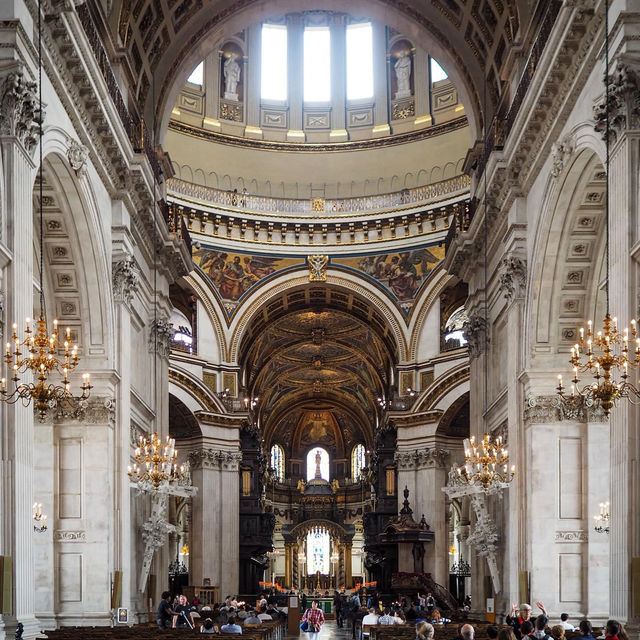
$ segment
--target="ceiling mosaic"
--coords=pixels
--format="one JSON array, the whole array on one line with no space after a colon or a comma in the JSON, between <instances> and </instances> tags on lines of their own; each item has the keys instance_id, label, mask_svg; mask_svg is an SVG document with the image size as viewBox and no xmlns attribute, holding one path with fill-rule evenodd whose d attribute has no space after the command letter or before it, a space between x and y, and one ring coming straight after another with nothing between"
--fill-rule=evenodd
<instances>
[{"instance_id":1,"label":"ceiling mosaic","mask_svg":"<svg viewBox=\"0 0 640 640\"><path fill-rule=\"evenodd\" d=\"M364 255L360 254L329 257L329 266L346 271L356 272L384 290L406 317L410 314L417 296L436 268L444 258L445 250L443 245L436 244L407 251ZM238 306L256 287L285 272L303 268L308 270L308 261L306 257L299 256L235 253L218 248L201 246L193 251L193 262L207 277L230 318Z\"/></svg>"}]
</instances>

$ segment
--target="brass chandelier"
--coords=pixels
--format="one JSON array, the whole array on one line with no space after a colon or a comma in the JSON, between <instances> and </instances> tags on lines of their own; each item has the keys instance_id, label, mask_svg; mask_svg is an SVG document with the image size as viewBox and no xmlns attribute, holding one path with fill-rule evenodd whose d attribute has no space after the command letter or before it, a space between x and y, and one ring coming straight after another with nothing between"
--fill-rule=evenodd
<instances>
[{"instance_id":1,"label":"brass chandelier","mask_svg":"<svg viewBox=\"0 0 640 640\"><path fill-rule=\"evenodd\" d=\"M502 437L497 437L494 442L490 434L484 434L482 442L476 446L475 436L471 437L465 447L465 464L457 468L458 480L461 484L482 487L485 491L494 485L511 482L515 474L515 464L509 469L509 458L507 449L503 446Z\"/></svg>"},{"instance_id":2,"label":"brass chandelier","mask_svg":"<svg viewBox=\"0 0 640 640\"><path fill-rule=\"evenodd\" d=\"M610 191L609 187L610 167L610 115L609 92L609 42L608 1L605 0L605 101L606 193L605 206L606 240L606 311L602 329L594 333L590 319L586 331L581 327L579 341L571 350L570 364L573 368L573 376L570 396L566 394L561 375L558 376L557 392L564 404L574 404L581 401L588 406L599 404L607 418L619 399L628 399L635 405L640 399L640 390L629 379L629 369L636 369L640 364L640 341L635 320L631 320L631 332L627 327L620 333L617 326L617 318L611 317L609 309L610 245ZM587 373L594 381L581 385L579 373Z\"/></svg>"},{"instance_id":3,"label":"brass chandelier","mask_svg":"<svg viewBox=\"0 0 640 640\"><path fill-rule=\"evenodd\" d=\"M129 478L141 487L150 485L156 490L163 484L170 484L183 482L186 476L184 465L178 466L177 461L178 453L175 447L175 439L168 437L163 443L157 433L153 433L150 439L144 436L140 437L139 445L134 452L135 464L127 466Z\"/></svg>"},{"instance_id":4,"label":"brass chandelier","mask_svg":"<svg viewBox=\"0 0 640 640\"><path fill-rule=\"evenodd\" d=\"M33 401L41 422L45 419L48 409L58 407L63 401L83 400L89 398L91 387L89 374L83 374L80 397L73 396L68 376L78 365L78 345L71 342L70 328L66 328L66 337L61 345L57 320L53 321L54 327L53 332L48 333L44 300L43 276L43 137L42 78L42 42L41 9L39 2L38 19L39 102L38 123L40 169L39 176L39 198L40 296L40 317L32 330L30 318L26 318L25 338L21 340L17 332L17 324L13 324L11 342L7 342L4 361L7 366L9 379L13 384L11 389L7 388L8 382L6 376L0 379L0 400L12 405L20 400L25 407ZM34 381L22 382L20 375L31 372ZM53 373L61 374L62 378L61 382L50 382ZM60 353L63 345L64 352Z\"/></svg>"}]
</instances>

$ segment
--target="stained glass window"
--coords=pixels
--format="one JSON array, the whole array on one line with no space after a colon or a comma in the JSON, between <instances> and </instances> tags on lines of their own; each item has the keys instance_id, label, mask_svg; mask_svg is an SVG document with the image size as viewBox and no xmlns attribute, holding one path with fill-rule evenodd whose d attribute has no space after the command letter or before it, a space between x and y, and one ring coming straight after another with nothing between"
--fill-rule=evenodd
<instances>
[{"instance_id":1,"label":"stained glass window","mask_svg":"<svg viewBox=\"0 0 640 640\"><path fill-rule=\"evenodd\" d=\"M285 476L284 455L284 451L281 445L275 443L271 448L271 457L270 462L271 468L275 471L277 478L281 481L283 481Z\"/></svg>"},{"instance_id":2,"label":"stained glass window","mask_svg":"<svg viewBox=\"0 0 640 640\"><path fill-rule=\"evenodd\" d=\"M330 552L330 537L328 531L321 527L317 527L308 533L307 538L307 572L309 576L318 572L322 574L329 574Z\"/></svg>"},{"instance_id":3,"label":"stained glass window","mask_svg":"<svg viewBox=\"0 0 640 640\"><path fill-rule=\"evenodd\" d=\"M352 479L357 480L360 478L362 471L366 464L365 459L365 448L363 444L358 444L353 448L352 455Z\"/></svg>"}]
</instances>

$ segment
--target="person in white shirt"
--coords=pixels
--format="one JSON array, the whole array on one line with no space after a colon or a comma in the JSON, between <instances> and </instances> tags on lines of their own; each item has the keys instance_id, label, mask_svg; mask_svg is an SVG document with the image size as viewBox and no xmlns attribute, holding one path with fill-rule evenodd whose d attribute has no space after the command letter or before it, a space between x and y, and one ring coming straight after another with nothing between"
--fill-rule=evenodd
<instances>
[{"instance_id":1,"label":"person in white shirt","mask_svg":"<svg viewBox=\"0 0 640 640\"><path fill-rule=\"evenodd\" d=\"M378 624L378 617L376 613L374 607L368 609L368 614L365 615L362 620L362 625L374 625Z\"/></svg>"},{"instance_id":2,"label":"person in white shirt","mask_svg":"<svg viewBox=\"0 0 640 640\"><path fill-rule=\"evenodd\" d=\"M377 624L382 625L392 625L396 624L394 617L392 616L389 608L384 608L384 614L378 619Z\"/></svg>"},{"instance_id":3,"label":"person in white shirt","mask_svg":"<svg viewBox=\"0 0 640 640\"><path fill-rule=\"evenodd\" d=\"M561 619L560 626L561 626L566 630L573 631L577 630L576 629L572 624L568 622L569 615L566 613L562 613L561 615Z\"/></svg>"},{"instance_id":4,"label":"person in white shirt","mask_svg":"<svg viewBox=\"0 0 640 640\"><path fill-rule=\"evenodd\" d=\"M272 621L273 617L266 612L266 604L260 609L260 613L258 614L258 618L262 621Z\"/></svg>"}]
</instances>

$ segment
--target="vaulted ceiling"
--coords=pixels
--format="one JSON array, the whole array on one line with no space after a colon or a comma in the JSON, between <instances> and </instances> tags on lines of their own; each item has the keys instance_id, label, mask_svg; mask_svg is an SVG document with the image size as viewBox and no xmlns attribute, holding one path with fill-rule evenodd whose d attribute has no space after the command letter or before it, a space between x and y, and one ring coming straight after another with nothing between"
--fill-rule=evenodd
<instances>
[{"instance_id":1,"label":"vaulted ceiling","mask_svg":"<svg viewBox=\"0 0 640 640\"><path fill-rule=\"evenodd\" d=\"M193 67L210 52L222 36L241 32L247 26L273 16L301 9L301 1L262 2L257 0L103 0L96 5L110 26L115 49L124 52L135 88L135 96L148 117L151 113L152 77L154 82L158 118L164 128L177 95ZM484 70L488 78L490 103L495 103L507 86L513 60L512 51L520 51L533 32L532 24L549 0L530 2L526 0L354 0L349 6L350 13L377 19L424 45L441 61L459 90L476 131L480 129ZM310 9L345 10L339 0L318 0Z\"/></svg>"}]
</instances>

